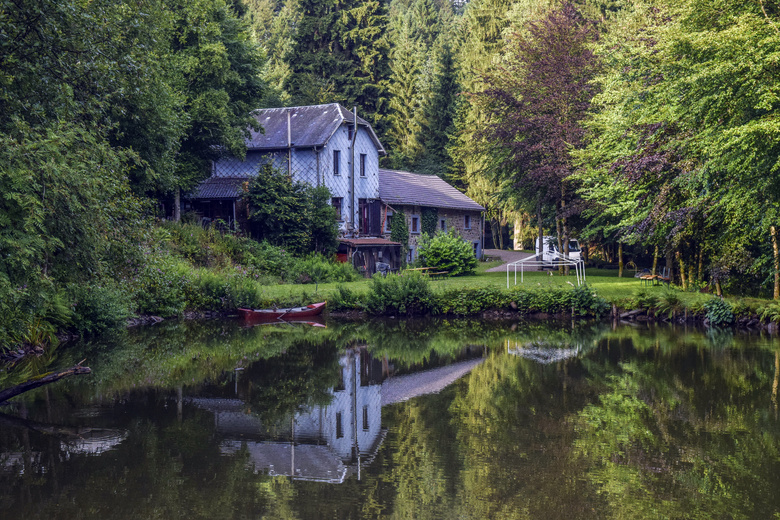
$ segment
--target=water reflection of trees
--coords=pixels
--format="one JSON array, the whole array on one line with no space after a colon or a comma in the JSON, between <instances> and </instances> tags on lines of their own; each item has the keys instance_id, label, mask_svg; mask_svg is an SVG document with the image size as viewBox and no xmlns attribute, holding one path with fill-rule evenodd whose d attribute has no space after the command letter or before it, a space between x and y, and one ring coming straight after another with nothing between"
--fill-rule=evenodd
<instances>
[{"instance_id":1,"label":"water reflection of trees","mask_svg":"<svg viewBox=\"0 0 780 520\"><path fill-rule=\"evenodd\" d=\"M30 419L74 426L91 422L70 412L100 407L102 424L128 432L114 449L91 457L74 449L67 457L60 439L37 431L0 427L0 441L6 453L42 454L30 463L25 493L10 474L0 474L0 484L12 490L0 502L0 512L20 512L20 517L75 516L94 500L96 512L81 516L134 516L130 501L159 500L159 511L146 503L137 506L138 515L205 518L240 515L292 518L621 518L737 518L772 517L779 507L774 493L780 481L777 408L780 356L773 340L762 336L719 338L694 329L661 327L619 328L590 324L500 324L476 321L388 321L331 325L325 330L297 327L236 328L231 324L196 325L181 338L173 327L158 335L143 330L129 334L130 344L84 346L78 354L63 351L62 356L92 354L90 364L99 374L92 381L68 383L69 410L52 392L48 413L43 392L25 401ZM230 456L220 455L221 441L212 414L184 401L184 414L176 414L176 389L218 397L239 396L262 421L283 423L287 414L327 403L327 389L339 386L333 367L346 350L360 345L398 374L459 359L479 350L485 361L445 391L384 408L382 422L389 432L372 463L364 468L360 479L348 478L337 487L248 472L251 453L240 449ZM551 348L583 345L577 356L545 364L507 354L507 343L518 345L543 342ZM117 481L128 488L120 493L123 504L109 508ZM172 511L181 500L188 503L182 510ZM46 505L32 512L36 500Z\"/></svg>"}]
</instances>

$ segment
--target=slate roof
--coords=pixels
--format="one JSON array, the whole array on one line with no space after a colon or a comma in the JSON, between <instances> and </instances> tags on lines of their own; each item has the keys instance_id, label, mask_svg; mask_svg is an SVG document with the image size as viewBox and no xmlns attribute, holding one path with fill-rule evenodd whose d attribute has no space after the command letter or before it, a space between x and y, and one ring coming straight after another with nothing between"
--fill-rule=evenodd
<instances>
[{"instance_id":1,"label":"slate roof","mask_svg":"<svg viewBox=\"0 0 780 520\"><path fill-rule=\"evenodd\" d=\"M320 105L264 109L256 110L253 115L263 128L263 133L250 130L251 136L247 143L248 150L273 150L286 149L288 145L288 111L290 115L290 132L293 148L308 148L324 146L335 132L343 123L354 123L353 113L338 103ZM358 116L358 125L367 129L380 154L386 153L371 125L365 120Z\"/></svg>"},{"instance_id":2,"label":"slate roof","mask_svg":"<svg viewBox=\"0 0 780 520\"><path fill-rule=\"evenodd\" d=\"M242 184L247 181L247 177L210 177L205 180L190 193L187 197L191 199L203 199L224 200L240 198L243 192Z\"/></svg>"},{"instance_id":3,"label":"slate roof","mask_svg":"<svg viewBox=\"0 0 780 520\"><path fill-rule=\"evenodd\" d=\"M388 205L412 205L451 209L484 211L483 207L455 188L447 183L436 175L426 175L394 170L379 169L379 183L380 199Z\"/></svg>"}]
</instances>

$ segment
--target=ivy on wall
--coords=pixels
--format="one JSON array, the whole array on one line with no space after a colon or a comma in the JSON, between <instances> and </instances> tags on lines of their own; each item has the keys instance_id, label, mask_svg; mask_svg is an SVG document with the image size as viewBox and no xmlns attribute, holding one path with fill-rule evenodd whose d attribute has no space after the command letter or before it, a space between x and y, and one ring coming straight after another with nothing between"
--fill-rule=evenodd
<instances>
[{"instance_id":1,"label":"ivy on wall","mask_svg":"<svg viewBox=\"0 0 780 520\"><path fill-rule=\"evenodd\" d=\"M396 211L390 218L390 238L392 241L399 242L403 245L404 250L408 250L409 234L409 230L405 214L401 211Z\"/></svg>"},{"instance_id":2,"label":"ivy on wall","mask_svg":"<svg viewBox=\"0 0 780 520\"><path fill-rule=\"evenodd\" d=\"M421 232L429 234L427 235L433 236L437 230L438 220L438 211L436 208L428 207L421 207Z\"/></svg>"}]
</instances>

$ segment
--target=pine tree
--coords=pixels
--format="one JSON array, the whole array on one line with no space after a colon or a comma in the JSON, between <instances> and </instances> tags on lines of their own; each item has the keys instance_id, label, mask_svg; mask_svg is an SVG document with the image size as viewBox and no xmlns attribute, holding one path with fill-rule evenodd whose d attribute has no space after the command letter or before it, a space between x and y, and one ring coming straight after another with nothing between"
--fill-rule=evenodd
<instances>
[{"instance_id":1,"label":"pine tree","mask_svg":"<svg viewBox=\"0 0 780 520\"><path fill-rule=\"evenodd\" d=\"M303 105L336 102L349 106L356 105L360 107L362 116L381 127L381 120L385 110L386 49L383 36L386 23L383 4L375 0L360 1L356 0L301 0L300 5L300 18L294 44L286 61L290 67L290 73L285 82L285 88L290 95L293 104Z\"/></svg>"}]
</instances>

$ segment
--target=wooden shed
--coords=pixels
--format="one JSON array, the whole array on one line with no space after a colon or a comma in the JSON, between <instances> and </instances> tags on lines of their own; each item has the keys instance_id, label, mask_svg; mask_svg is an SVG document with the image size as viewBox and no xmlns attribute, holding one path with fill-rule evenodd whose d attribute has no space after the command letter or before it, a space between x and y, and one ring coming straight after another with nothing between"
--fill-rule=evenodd
<instances>
[{"instance_id":1,"label":"wooden shed","mask_svg":"<svg viewBox=\"0 0 780 520\"><path fill-rule=\"evenodd\" d=\"M338 255L350 262L358 270L368 277L372 276L377 270L375 265L379 262L390 264L390 271L397 271L401 266L402 256L400 243L381 238L346 238L340 240Z\"/></svg>"}]
</instances>

